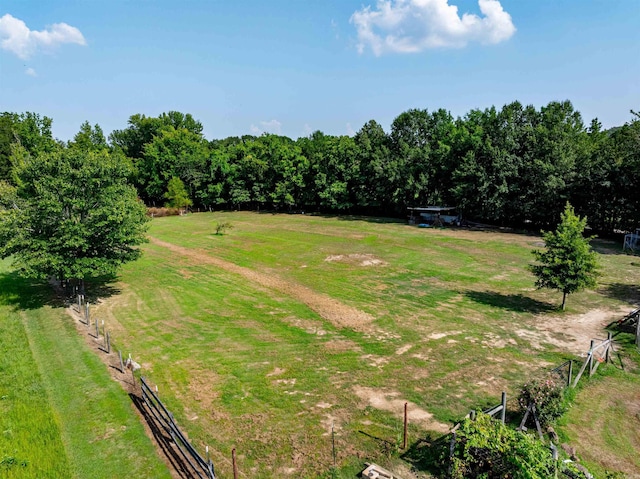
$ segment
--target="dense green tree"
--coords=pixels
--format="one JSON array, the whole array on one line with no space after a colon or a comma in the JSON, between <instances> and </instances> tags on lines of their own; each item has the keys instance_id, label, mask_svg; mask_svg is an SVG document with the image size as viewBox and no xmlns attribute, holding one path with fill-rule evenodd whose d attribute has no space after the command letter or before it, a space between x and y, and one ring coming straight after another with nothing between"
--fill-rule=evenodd
<instances>
[{"instance_id":1,"label":"dense green tree","mask_svg":"<svg viewBox=\"0 0 640 479\"><path fill-rule=\"evenodd\" d=\"M598 272L598 266L596 253L592 251L588 238L583 237L583 232L586 226L586 219L575 215L573 207L567 202L564 211L561 215L561 221L556 230L552 232L545 232L543 236L545 244L546 251L533 250L532 253L538 263L530 265L530 269L536 277L536 287L554 289L563 292L562 307L564 311L567 295L595 285Z\"/></svg>"},{"instance_id":2,"label":"dense green tree","mask_svg":"<svg viewBox=\"0 0 640 479\"><path fill-rule=\"evenodd\" d=\"M609 203L610 209L611 226L610 231L633 231L640 226L640 166L640 116L634 112L634 119L611 133L610 138L610 148L607 155L609 163L612 167L609 177L611 185L612 195L602 199L602 203Z\"/></svg>"},{"instance_id":3,"label":"dense green tree","mask_svg":"<svg viewBox=\"0 0 640 479\"><path fill-rule=\"evenodd\" d=\"M70 141L68 146L72 148L79 148L87 151L92 150L107 149L108 147L106 139L100 126L97 123L93 128L87 120L81 126L79 132L74 137L73 141Z\"/></svg>"},{"instance_id":4,"label":"dense green tree","mask_svg":"<svg viewBox=\"0 0 640 479\"><path fill-rule=\"evenodd\" d=\"M109 140L112 145L122 150L127 157L134 159L143 158L145 145L149 143L164 129L168 129L172 128L175 130L184 129L202 138L202 124L191 116L191 114L184 114L180 112L171 111L167 113L163 113L157 117L148 117L142 114L136 114L131 116L128 121L129 126L125 129L121 130L114 130L109 136Z\"/></svg>"},{"instance_id":5,"label":"dense green tree","mask_svg":"<svg viewBox=\"0 0 640 479\"><path fill-rule=\"evenodd\" d=\"M59 148L49 153L31 155L22 146L15 151L15 174L17 186L0 188L0 257L12 256L16 268L22 275L43 279L53 275L61 279L80 279L114 273L122 263L136 259L140 253L136 246L145 241L146 221L146 208L138 201L135 188L127 183L131 168L130 162L120 154L112 154L105 150L88 151L77 148Z\"/></svg>"},{"instance_id":6,"label":"dense green tree","mask_svg":"<svg viewBox=\"0 0 640 479\"><path fill-rule=\"evenodd\" d=\"M356 203L356 189L355 185L359 177L355 143L353 138L346 136L337 136L327 135L317 130L307 138L300 139L298 143L302 149L302 153L309 161L309 177L307 181L307 185L313 185L314 199L308 198L318 207L326 210L341 211L350 210Z\"/></svg>"},{"instance_id":7,"label":"dense green tree","mask_svg":"<svg viewBox=\"0 0 640 479\"><path fill-rule=\"evenodd\" d=\"M575 110L569 101L553 102L540 109L539 120L535 126L530 143L530 157L522 163L524 167L519 176L521 183L520 188L523 206L521 214L524 219L539 225L552 225L562 211L565 203L571 199L570 195L576 180L576 167L580 157L588 154L587 144L588 138L580 113Z\"/></svg>"},{"instance_id":8,"label":"dense green tree","mask_svg":"<svg viewBox=\"0 0 640 479\"><path fill-rule=\"evenodd\" d=\"M357 205L363 208L376 208L372 211L394 212L390 200L392 194L391 185L397 183L399 179L395 159L391 154L389 137L380 124L371 119L357 133L354 138L356 150L359 173L357 184Z\"/></svg>"},{"instance_id":9,"label":"dense green tree","mask_svg":"<svg viewBox=\"0 0 640 479\"><path fill-rule=\"evenodd\" d=\"M178 177L174 177L168 182L167 191L164 195L165 199L167 199L167 206L173 208L177 208L181 210L190 206L193 204L182 181Z\"/></svg>"},{"instance_id":10,"label":"dense green tree","mask_svg":"<svg viewBox=\"0 0 640 479\"><path fill-rule=\"evenodd\" d=\"M393 121L390 132L392 155L394 156L392 194L391 200L395 202L401 211L409 206L446 203L449 198L449 171L451 163L450 155L451 151L450 144L455 126L450 113L442 109L430 113L426 110L411 109L401 114Z\"/></svg>"},{"instance_id":11,"label":"dense green tree","mask_svg":"<svg viewBox=\"0 0 640 479\"><path fill-rule=\"evenodd\" d=\"M137 181L142 198L147 202L153 204L162 203L164 193L166 192L169 180L174 177L180 178L186 187L191 199L196 198L196 192L202 188L202 184L205 180L209 150L208 143L199 135L184 128L175 129L171 127L167 127L159 132L144 148L143 158L138 162L138 170Z\"/></svg>"},{"instance_id":12,"label":"dense green tree","mask_svg":"<svg viewBox=\"0 0 640 479\"><path fill-rule=\"evenodd\" d=\"M503 224L509 223L522 216L522 202L520 184L520 175L527 157L526 149L522 145L527 123L526 117L531 115L531 109L524 110L520 103L516 102L505 106L499 111L492 107L483 111L473 110L462 119L458 120L452 147L454 156L460 159L453 167L451 192L455 203L465 215Z\"/></svg>"},{"instance_id":13,"label":"dense green tree","mask_svg":"<svg viewBox=\"0 0 640 479\"><path fill-rule=\"evenodd\" d=\"M5 112L0 115L0 180L11 180L11 157L13 147L17 145L21 146L28 152L33 155L45 152L51 152L58 146L52 135L51 128L52 124L52 120L45 116L42 117L36 113L28 112L20 114Z\"/></svg>"}]
</instances>

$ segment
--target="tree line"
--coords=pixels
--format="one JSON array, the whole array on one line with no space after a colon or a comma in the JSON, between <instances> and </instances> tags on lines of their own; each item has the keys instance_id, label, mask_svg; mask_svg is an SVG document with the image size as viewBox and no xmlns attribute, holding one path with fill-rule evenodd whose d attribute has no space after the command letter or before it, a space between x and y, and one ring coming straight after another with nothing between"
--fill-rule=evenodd
<instances>
[{"instance_id":1,"label":"tree line","mask_svg":"<svg viewBox=\"0 0 640 479\"><path fill-rule=\"evenodd\" d=\"M632 230L640 225L640 119L633 111L629 123L606 131L595 118L587 127L570 102L551 102L539 109L514 102L500 108L475 109L456 119L446 110L411 109L396 116L388 133L374 119L366 123L353 137L328 135L318 131L296 140L273 134L206 140L201 123L190 115L173 111L154 117L137 114L131 116L126 127L105 136L100 126L85 122L71 142L55 141L50 133L52 120L34 113L5 113L0 116L0 179L12 184L16 144L30 155L50 154L56 150L74 149L127 158L132 167L128 179L147 206L163 206L177 190L197 209L271 209L281 211L299 210L354 214L405 216L407 206L454 205L465 218L508 226L548 227L555 224L568 201L581 216L587 216L592 231L603 234Z\"/></svg>"}]
</instances>

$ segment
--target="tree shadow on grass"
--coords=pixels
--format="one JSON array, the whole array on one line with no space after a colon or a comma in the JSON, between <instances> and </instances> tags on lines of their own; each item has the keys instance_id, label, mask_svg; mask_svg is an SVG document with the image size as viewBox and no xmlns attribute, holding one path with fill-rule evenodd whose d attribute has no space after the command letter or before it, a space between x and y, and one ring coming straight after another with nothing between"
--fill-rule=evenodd
<instances>
[{"instance_id":1,"label":"tree shadow on grass","mask_svg":"<svg viewBox=\"0 0 640 479\"><path fill-rule=\"evenodd\" d=\"M45 306L58 307L63 307L64 303L63 299L55 294L49 283L22 277L16 272L0 273L0 304L9 305L21 310L31 310L41 308Z\"/></svg>"},{"instance_id":2,"label":"tree shadow on grass","mask_svg":"<svg viewBox=\"0 0 640 479\"><path fill-rule=\"evenodd\" d=\"M71 288L64 289L59 287L58 283L26 278L22 276L16 271L0 273L0 304L9 305L21 310L31 310L49 306L58 308L65 307L69 301L76 296ZM88 298L106 298L119 294L120 290L113 285L117 278L113 276L104 276L87 282L86 294Z\"/></svg>"},{"instance_id":3,"label":"tree shadow on grass","mask_svg":"<svg viewBox=\"0 0 640 479\"><path fill-rule=\"evenodd\" d=\"M447 434L439 437L428 435L423 439L421 439L410 445L406 452L401 455L402 459L413 466L414 469L434 475L437 475L446 473L448 461L448 452L451 435Z\"/></svg>"},{"instance_id":4,"label":"tree shadow on grass","mask_svg":"<svg viewBox=\"0 0 640 479\"><path fill-rule=\"evenodd\" d=\"M464 293L466 297L473 301L485 305L505 309L516 312L523 313L532 313L536 314L554 311L558 309L556 305L530 298L521 294L505 294L488 291L468 291Z\"/></svg>"},{"instance_id":5,"label":"tree shadow on grass","mask_svg":"<svg viewBox=\"0 0 640 479\"><path fill-rule=\"evenodd\" d=\"M99 277L90 279L86 281L86 289L85 293L90 300L99 298L104 299L120 294L121 290L114 285L118 280L117 275L106 275Z\"/></svg>"},{"instance_id":6,"label":"tree shadow on grass","mask_svg":"<svg viewBox=\"0 0 640 479\"><path fill-rule=\"evenodd\" d=\"M148 426L158 446L169 463L172 471L181 479L195 479L203 477L193 470L182 456L170 435L166 431L165 427L149 410L142 399L131 392L129 395L134 405Z\"/></svg>"},{"instance_id":7,"label":"tree shadow on grass","mask_svg":"<svg viewBox=\"0 0 640 479\"><path fill-rule=\"evenodd\" d=\"M626 302L632 304L637 304L640 300L640 286L622 283L610 283L600 290L601 293L611 298Z\"/></svg>"}]
</instances>

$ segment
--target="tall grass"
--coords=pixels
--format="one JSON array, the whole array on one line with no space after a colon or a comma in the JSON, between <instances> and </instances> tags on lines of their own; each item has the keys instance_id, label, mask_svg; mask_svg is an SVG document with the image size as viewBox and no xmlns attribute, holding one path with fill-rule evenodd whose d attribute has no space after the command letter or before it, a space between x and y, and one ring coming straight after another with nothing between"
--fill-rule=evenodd
<instances>
[{"instance_id":1,"label":"tall grass","mask_svg":"<svg viewBox=\"0 0 640 479\"><path fill-rule=\"evenodd\" d=\"M130 398L110 377L105 366L87 346L76 330L72 319L53 300L48 286L32 284L7 271L7 261L0 264L0 427L0 477L15 478L59 478L170 477L169 472L157 454L132 408Z\"/></svg>"}]
</instances>

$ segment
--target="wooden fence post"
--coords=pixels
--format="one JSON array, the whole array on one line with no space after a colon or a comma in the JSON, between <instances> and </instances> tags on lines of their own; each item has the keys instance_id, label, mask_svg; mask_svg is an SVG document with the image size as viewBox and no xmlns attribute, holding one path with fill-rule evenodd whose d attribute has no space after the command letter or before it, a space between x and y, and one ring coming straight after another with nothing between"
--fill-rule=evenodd
<instances>
[{"instance_id":1,"label":"wooden fence post","mask_svg":"<svg viewBox=\"0 0 640 479\"><path fill-rule=\"evenodd\" d=\"M404 419L403 440L403 447L402 445L403 450L406 450L407 446L407 408L408 404L406 401L404 404Z\"/></svg>"},{"instance_id":2,"label":"wooden fence post","mask_svg":"<svg viewBox=\"0 0 640 479\"><path fill-rule=\"evenodd\" d=\"M124 374L124 366L122 356L122 352L120 351L118 351L120 367L120 372Z\"/></svg>"},{"instance_id":3,"label":"wooden fence post","mask_svg":"<svg viewBox=\"0 0 640 479\"><path fill-rule=\"evenodd\" d=\"M640 347L640 314L636 319L636 342L635 340L636 346Z\"/></svg>"},{"instance_id":4,"label":"wooden fence post","mask_svg":"<svg viewBox=\"0 0 640 479\"><path fill-rule=\"evenodd\" d=\"M589 354L588 362L589 360L589 376L591 377L593 373L593 359L594 353L593 355L594 340L591 340Z\"/></svg>"},{"instance_id":5,"label":"wooden fence post","mask_svg":"<svg viewBox=\"0 0 640 479\"><path fill-rule=\"evenodd\" d=\"M572 358L569 362L569 369L568 376L567 387L570 387L572 379L573 367L573 360Z\"/></svg>"},{"instance_id":6,"label":"wooden fence post","mask_svg":"<svg viewBox=\"0 0 640 479\"><path fill-rule=\"evenodd\" d=\"M232 451L232 457L233 475L234 479L237 479L238 473L237 469L236 454L236 448L233 448Z\"/></svg>"},{"instance_id":7,"label":"wooden fence post","mask_svg":"<svg viewBox=\"0 0 640 479\"><path fill-rule=\"evenodd\" d=\"M506 416L506 393L504 390L502 393L501 404L502 404L501 417L501 421L504 425L505 424Z\"/></svg>"},{"instance_id":8,"label":"wooden fence post","mask_svg":"<svg viewBox=\"0 0 640 479\"><path fill-rule=\"evenodd\" d=\"M609 330L607 337L608 344L607 345L605 352L605 361L608 363L610 360L610 352L612 340L612 334Z\"/></svg>"}]
</instances>

